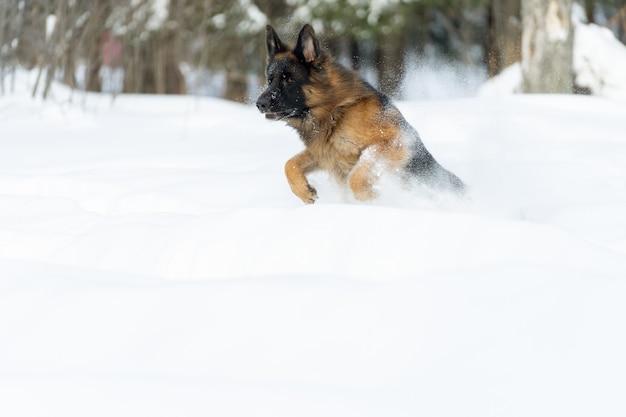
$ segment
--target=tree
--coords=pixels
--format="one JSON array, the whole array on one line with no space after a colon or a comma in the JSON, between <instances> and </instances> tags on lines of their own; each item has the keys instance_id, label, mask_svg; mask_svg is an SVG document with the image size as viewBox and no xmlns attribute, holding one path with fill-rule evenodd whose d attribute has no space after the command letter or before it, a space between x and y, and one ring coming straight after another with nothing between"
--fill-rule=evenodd
<instances>
[{"instance_id":1,"label":"tree","mask_svg":"<svg viewBox=\"0 0 626 417\"><path fill-rule=\"evenodd\" d=\"M522 0L522 17L523 21L522 50L523 91L527 93L572 93L574 86L573 63L573 27L571 19L572 5L572 0Z\"/></svg>"},{"instance_id":2,"label":"tree","mask_svg":"<svg viewBox=\"0 0 626 417\"><path fill-rule=\"evenodd\" d=\"M487 63L489 76L493 76L499 73L505 68L521 60L521 41L522 27L520 7L520 0L492 0L488 7L488 23L489 27L488 46L488 59Z\"/></svg>"},{"instance_id":3,"label":"tree","mask_svg":"<svg viewBox=\"0 0 626 417\"><path fill-rule=\"evenodd\" d=\"M126 2L114 9L112 15L114 23L112 30L123 37L125 49L123 62L124 72L124 81L123 92L130 93L183 94L187 91L185 81L179 66L181 49L180 30L184 23L183 14L185 2L170 1L166 2L158 2L154 0L140 0L131 2Z\"/></svg>"},{"instance_id":4,"label":"tree","mask_svg":"<svg viewBox=\"0 0 626 417\"><path fill-rule=\"evenodd\" d=\"M314 3L306 0L291 0L296 7L293 15L299 16L302 22L312 22L316 28L320 28L326 41L330 43L330 49L337 53L341 47L339 39L344 39L354 68L360 67L362 50L359 45L366 44L373 50L372 59L376 73L378 87L385 92L393 96L398 94L404 70L408 23L412 22L407 17L411 15L412 7L420 2L413 0L392 0L385 2L372 2L368 0L321 0Z\"/></svg>"},{"instance_id":5,"label":"tree","mask_svg":"<svg viewBox=\"0 0 626 417\"><path fill-rule=\"evenodd\" d=\"M18 61L27 68L31 69L39 64L38 60L44 48L45 39L46 15L50 7L49 3L41 0L27 0L23 2L12 1L10 7L15 14L6 20L7 25L14 25L18 32L13 34L17 38L16 53Z\"/></svg>"},{"instance_id":6,"label":"tree","mask_svg":"<svg viewBox=\"0 0 626 417\"><path fill-rule=\"evenodd\" d=\"M85 71L85 91L99 92L102 91L102 81L100 75L100 71L102 67L103 43L104 34L107 32L106 23L110 16L112 11L112 3L108 0L93 0L93 5L88 18L85 31L85 42L83 54L85 57L87 65Z\"/></svg>"},{"instance_id":7,"label":"tree","mask_svg":"<svg viewBox=\"0 0 626 417\"><path fill-rule=\"evenodd\" d=\"M222 97L231 100L243 102L248 99L248 75L252 73L262 73L264 58L263 34L268 20L268 11L272 13L279 13L283 0L270 0L262 2L267 11L262 11L256 3L251 0L204 0L196 16L191 16L191 20L198 22L194 25L201 29L197 35L201 40L195 54L199 56L195 61L202 68L206 68L225 75L225 82ZM198 17L202 17L202 21L197 21Z\"/></svg>"},{"instance_id":8,"label":"tree","mask_svg":"<svg viewBox=\"0 0 626 417\"><path fill-rule=\"evenodd\" d=\"M259 55L255 51L255 45L268 22L266 15L251 0L239 0L235 2L219 2L221 7L226 7L222 14L228 23L233 28L229 31L216 30L219 26L219 22L214 21L212 37L214 41L212 45L217 57L221 58L218 64L226 71L226 82L223 97L231 100L243 102L248 98L248 88L247 75L255 66L251 61ZM257 68L262 67L257 63Z\"/></svg>"}]
</instances>

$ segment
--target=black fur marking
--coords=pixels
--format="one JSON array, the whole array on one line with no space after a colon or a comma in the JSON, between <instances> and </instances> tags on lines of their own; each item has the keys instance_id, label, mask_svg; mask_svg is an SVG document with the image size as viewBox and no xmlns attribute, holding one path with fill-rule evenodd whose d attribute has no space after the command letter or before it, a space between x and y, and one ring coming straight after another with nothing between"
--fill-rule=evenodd
<instances>
[{"instance_id":1,"label":"black fur marking","mask_svg":"<svg viewBox=\"0 0 626 417\"><path fill-rule=\"evenodd\" d=\"M288 50L280 40L271 26L268 26L267 42L269 58L266 74L268 84L266 89L257 100L257 108L271 120L279 120L296 117L303 117L307 114L308 110L303 89L309 78L311 69L308 64L294 60L289 55L283 56L277 56L277 54Z\"/></svg>"}]
</instances>

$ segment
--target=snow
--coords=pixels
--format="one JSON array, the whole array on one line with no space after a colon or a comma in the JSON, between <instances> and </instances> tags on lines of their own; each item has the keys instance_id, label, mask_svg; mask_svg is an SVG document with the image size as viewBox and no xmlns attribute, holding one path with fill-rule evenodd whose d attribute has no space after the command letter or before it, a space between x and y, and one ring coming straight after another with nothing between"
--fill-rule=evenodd
<instances>
[{"instance_id":1,"label":"snow","mask_svg":"<svg viewBox=\"0 0 626 417\"><path fill-rule=\"evenodd\" d=\"M619 99L626 99L626 47L618 41L610 30L593 24L586 24L581 21L579 14L584 14L576 4L574 10L574 43L573 64L576 85L587 88L595 95ZM486 96L495 96L522 92L522 75L520 63L516 63L506 68L497 76L488 80L479 90L479 95Z\"/></svg>"},{"instance_id":2,"label":"snow","mask_svg":"<svg viewBox=\"0 0 626 417\"><path fill-rule=\"evenodd\" d=\"M169 13L169 0L152 0L150 7L152 12L150 17L145 27L149 30L158 30L164 25L167 20Z\"/></svg>"},{"instance_id":3,"label":"snow","mask_svg":"<svg viewBox=\"0 0 626 417\"><path fill-rule=\"evenodd\" d=\"M626 99L626 48L613 34L610 30L593 24L588 25L578 24L575 39L574 37L575 47L582 52L574 56L574 66L577 84L588 88L596 94L604 96Z\"/></svg>"},{"instance_id":4,"label":"snow","mask_svg":"<svg viewBox=\"0 0 626 417\"><path fill-rule=\"evenodd\" d=\"M49 15L46 17L45 30L46 35L45 37L47 41L50 39L54 31L56 24L56 15Z\"/></svg>"},{"instance_id":5,"label":"snow","mask_svg":"<svg viewBox=\"0 0 626 417\"><path fill-rule=\"evenodd\" d=\"M464 63L450 61L436 52L433 48L426 47L423 55L407 54L405 69L402 79L400 88L402 99L407 100L442 99L448 99L474 96L482 87L488 78L484 68ZM369 80L375 85L376 75L371 73Z\"/></svg>"},{"instance_id":6,"label":"snow","mask_svg":"<svg viewBox=\"0 0 626 417\"><path fill-rule=\"evenodd\" d=\"M27 88L0 99L0 415L6 416L380 416L620 416L625 414L626 333L622 331L626 308L626 146L623 128L626 102L598 97L568 96L516 96L404 102L398 104L437 159L471 185L471 200L463 202L383 188L381 199L365 205L348 198L322 173L311 178L320 197L314 206L305 206L291 193L283 174L283 163L303 147L292 130L280 123L267 121L252 107L209 98L134 96L69 95L57 86L50 102L30 101Z\"/></svg>"},{"instance_id":7,"label":"snow","mask_svg":"<svg viewBox=\"0 0 626 417\"><path fill-rule=\"evenodd\" d=\"M269 22L267 16L254 4L249 0L241 0L240 5L247 18L239 22L237 33L244 35L253 34L257 34L262 31Z\"/></svg>"}]
</instances>

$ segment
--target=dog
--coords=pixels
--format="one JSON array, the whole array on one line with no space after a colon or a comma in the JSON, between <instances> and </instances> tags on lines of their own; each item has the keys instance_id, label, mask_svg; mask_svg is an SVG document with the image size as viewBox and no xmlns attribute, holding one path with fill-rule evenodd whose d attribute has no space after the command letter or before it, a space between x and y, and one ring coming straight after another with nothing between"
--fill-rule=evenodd
<instances>
[{"instance_id":1,"label":"dog","mask_svg":"<svg viewBox=\"0 0 626 417\"><path fill-rule=\"evenodd\" d=\"M305 24L299 33L295 48L283 43L272 26L267 25L266 44L268 57L266 71L267 87L256 102L257 109L269 120L282 120L297 131L305 146L304 150L285 162L285 173L292 192L305 203L312 204L318 199L317 191L308 183L307 174L319 170L325 170L340 183L348 186L357 201L368 201L377 197L376 183L384 173L392 173L407 183L414 180L433 189L449 190L457 194L465 194L466 186L458 177L441 166L424 146L417 131L409 124L387 96L370 85L356 72L335 62L332 56L321 48L312 26Z\"/></svg>"}]
</instances>

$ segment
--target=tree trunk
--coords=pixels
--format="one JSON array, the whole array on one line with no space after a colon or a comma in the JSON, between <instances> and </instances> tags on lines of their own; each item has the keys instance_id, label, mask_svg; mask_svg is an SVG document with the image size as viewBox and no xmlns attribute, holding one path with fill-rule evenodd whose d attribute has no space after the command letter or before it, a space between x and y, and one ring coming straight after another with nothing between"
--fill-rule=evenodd
<instances>
[{"instance_id":1,"label":"tree trunk","mask_svg":"<svg viewBox=\"0 0 626 417\"><path fill-rule=\"evenodd\" d=\"M102 33L99 37L97 32L93 32L93 38L88 38L87 41L91 44L87 51L87 65L85 71L85 90L93 92L102 92L102 86L100 74L100 70L102 65Z\"/></svg>"},{"instance_id":2,"label":"tree trunk","mask_svg":"<svg viewBox=\"0 0 626 417\"><path fill-rule=\"evenodd\" d=\"M157 94L186 94L186 85L183 74L179 66L179 59L181 47L181 32L183 29L183 18L181 2L176 2L170 1L168 11L169 15L167 24L162 29L159 37L157 57Z\"/></svg>"},{"instance_id":3,"label":"tree trunk","mask_svg":"<svg viewBox=\"0 0 626 417\"><path fill-rule=\"evenodd\" d=\"M573 29L571 20L572 0L522 0L523 31L522 38L522 57L523 91L527 93L572 93L574 84L573 67Z\"/></svg>"},{"instance_id":4,"label":"tree trunk","mask_svg":"<svg viewBox=\"0 0 626 417\"><path fill-rule=\"evenodd\" d=\"M354 38L350 38L349 43L351 66L354 70L361 70L361 53L358 41Z\"/></svg>"},{"instance_id":5,"label":"tree trunk","mask_svg":"<svg viewBox=\"0 0 626 417\"><path fill-rule=\"evenodd\" d=\"M112 11L111 0L97 0L92 3L90 14L85 33L86 43L84 47L84 53L87 63L85 71L85 88L87 91L98 92L102 92L102 81L100 75L100 70L102 66L103 48L106 34L106 22Z\"/></svg>"},{"instance_id":6,"label":"tree trunk","mask_svg":"<svg viewBox=\"0 0 626 417\"><path fill-rule=\"evenodd\" d=\"M404 74L405 54L404 39L403 33L396 33L387 36L379 40L376 47L375 60L378 87L386 94L392 97L397 97Z\"/></svg>"},{"instance_id":7,"label":"tree trunk","mask_svg":"<svg viewBox=\"0 0 626 417\"><path fill-rule=\"evenodd\" d=\"M230 54L225 63L226 75L225 84L222 97L228 100L240 102L245 102L248 98L248 90L247 77L245 69L246 65L244 54L239 53L237 54ZM233 50L243 50L245 46L240 38L231 38L232 46Z\"/></svg>"},{"instance_id":8,"label":"tree trunk","mask_svg":"<svg viewBox=\"0 0 626 417\"><path fill-rule=\"evenodd\" d=\"M521 47L522 27L520 11L520 0L493 0L489 8L488 24L489 26L488 65L489 75L493 76L499 73L505 68L521 60Z\"/></svg>"},{"instance_id":9,"label":"tree trunk","mask_svg":"<svg viewBox=\"0 0 626 417\"><path fill-rule=\"evenodd\" d=\"M132 46L133 51L124 57L124 93L163 94L186 94L186 86L183 74L178 65L179 43L179 31L181 27L176 20L175 15L166 27L150 32L146 39L139 41Z\"/></svg>"},{"instance_id":10,"label":"tree trunk","mask_svg":"<svg viewBox=\"0 0 626 417\"><path fill-rule=\"evenodd\" d=\"M248 94L247 79L245 74L241 72L237 71L228 71L226 74L226 82L224 91L223 98L233 101L241 102L245 102Z\"/></svg>"},{"instance_id":11,"label":"tree trunk","mask_svg":"<svg viewBox=\"0 0 626 417\"><path fill-rule=\"evenodd\" d=\"M68 42L64 51L62 60L63 62L62 69L63 67L63 75L62 82L66 85L72 89L76 89L76 76L75 78L76 68L75 62L76 56L75 56L77 37L72 37Z\"/></svg>"},{"instance_id":12,"label":"tree trunk","mask_svg":"<svg viewBox=\"0 0 626 417\"><path fill-rule=\"evenodd\" d=\"M21 16L17 24L18 27L16 55L20 63L30 70L39 64L40 59L45 47L45 23L48 10L45 6L45 3L39 0L27 0L23 2Z\"/></svg>"},{"instance_id":13,"label":"tree trunk","mask_svg":"<svg viewBox=\"0 0 626 417\"><path fill-rule=\"evenodd\" d=\"M595 4L595 0L584 0L584 7L587 20L588 23L595 23L594 8Z\"/></svg>"}]
</instances>

